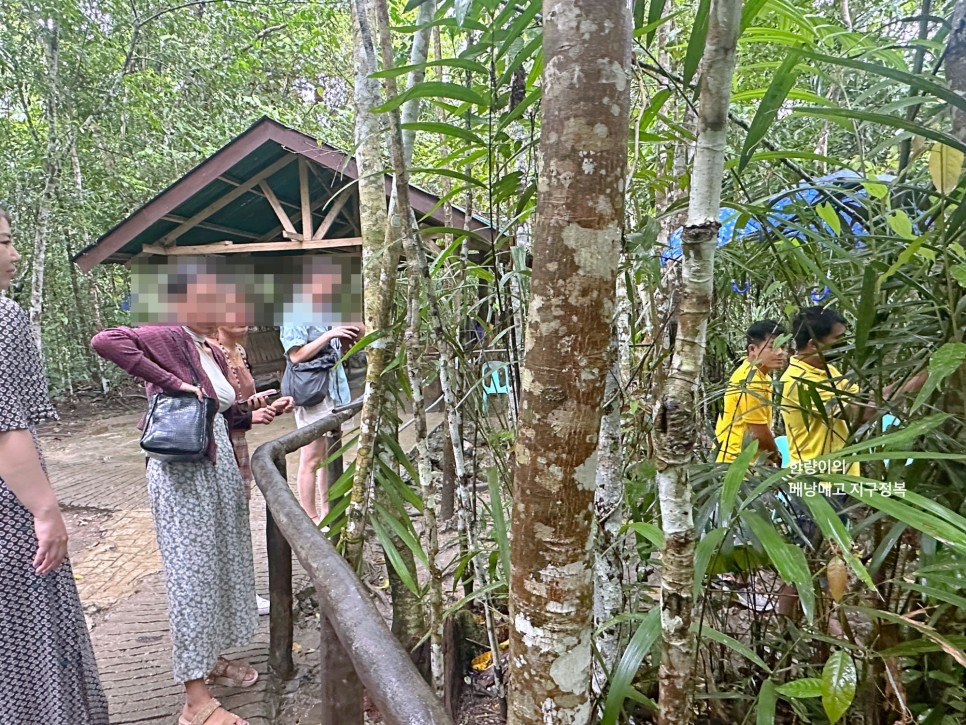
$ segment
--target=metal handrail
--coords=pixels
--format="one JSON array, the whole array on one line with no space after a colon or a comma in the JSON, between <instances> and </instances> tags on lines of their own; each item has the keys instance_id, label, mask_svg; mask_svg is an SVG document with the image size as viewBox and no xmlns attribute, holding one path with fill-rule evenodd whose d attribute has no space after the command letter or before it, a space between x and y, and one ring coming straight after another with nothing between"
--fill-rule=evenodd
<instances>
[{"instance_id":1,"label":"metal handrail","mask_svg":"<svg viewBox=\"0 0 966 725\"><path fill-rule=\"evenodd\" d=\"M355 401L312 424L257 447L252 459L253 476L266 501L270 600L270 666L281 678L292 676L293 610L291 555L293 551L314 585L320 606L323 725L363 725L362 684L388 725L453 725L453 721L417 669L406 650L391 633L356 573L305 513L288 486L284 456L327 434L333 433L361 409L361 401ZM341 458L335 464L341 469Z\"/></svg>"}]
</instances>

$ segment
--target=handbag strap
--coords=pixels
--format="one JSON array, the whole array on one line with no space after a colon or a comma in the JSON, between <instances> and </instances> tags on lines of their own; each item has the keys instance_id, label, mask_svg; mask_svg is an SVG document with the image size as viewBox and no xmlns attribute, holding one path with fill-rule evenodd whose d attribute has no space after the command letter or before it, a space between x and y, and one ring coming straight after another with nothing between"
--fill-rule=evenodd
<instances>
[{"instance_id":1,"label":"handbag strap","mask_svg":"<svg viewBox=\"0 0 966 725\"><path fill-rule=\"evenodd\" d=\"M193 377L192 384L200 389L201 387L200 375L189 355L185 352L183 344L184 336L182 335L178 340L178 348L184 361L186 362L191 371ZM193 343L194 339L189 337Z\"/></svg>"}]
</instances>

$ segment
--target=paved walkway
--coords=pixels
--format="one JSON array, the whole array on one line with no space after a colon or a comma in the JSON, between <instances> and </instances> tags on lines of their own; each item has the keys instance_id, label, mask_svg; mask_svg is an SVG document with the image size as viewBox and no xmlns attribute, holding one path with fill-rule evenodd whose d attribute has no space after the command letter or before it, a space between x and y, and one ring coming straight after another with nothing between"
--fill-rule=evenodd
<instances>
[{"instance_id":1,"label":"paved walkway","mask_svg":"<svg viewBox=\"0 0 966 725\"><path fill-rule=\"evenodd\" d=\"M170 667L170 642L161 563L147 497L143 458L138 447L137 412L84 424L67 424L69 437L47 429L42 435L51 480L66 511L72 541L71 556L80 595L93 626L91 635L103 684L108 697L112 724L173 725L183 703L181 686L172 677ZM252 663L263 676L254 687L244 690L214 689L224 705L255 725L274 723L279 700L274 691L293 687L273 682L267 671L268 617L263 615L256 639L248 649L237 654ZM258 592L267 597L267 566L264 499L256 488L252 498L252 535ZM288 414L269 426L258 426L250 435L250 450L294 428L294 419ZM297 560L293 567L295 592L309 583ZM298 466L297 453L288 457L289 482L293 489ZM412 427L400 436L405 450L412 446ZM430 428L437 426L442 416L431 413Z\"/></svg>"},{"instance_id":2,"label":"paved walkway","mask_svg":"<svg viewBox=\"0 0 966 725\"><path fill-rule=\"evenodd\" d=\"M96 542L80 550L72 547L72 560L81 598L94 626L91 635L103 683L108 697L112 724L171 725L182 704L182 688L171 676L169 631L161 563L146 493L143 459L139 453L136 423L140 414L128 414L75 430L67 441L44 443L51 480L65 509L83 510L69 516L72 537ZM263 676L255 687L245 690L218 689L216 694L226 706L255 725L274 723L275 700L267 670L268 616L261 617L258 635L248 650L237 653L252 663ZM267 594L267 569L264 501L257 490L252 497L252 533L258 591ZM287 415L271 426L260 426L251 436L252 447L292 429L294 421ZM299 565L295 564L296 590L307 583ZM88 530L78 537L76 529L84 523L99 529L97 538ZM290 484L297 472L297 456L290 457Z\"/></svg>"}]
</instances>

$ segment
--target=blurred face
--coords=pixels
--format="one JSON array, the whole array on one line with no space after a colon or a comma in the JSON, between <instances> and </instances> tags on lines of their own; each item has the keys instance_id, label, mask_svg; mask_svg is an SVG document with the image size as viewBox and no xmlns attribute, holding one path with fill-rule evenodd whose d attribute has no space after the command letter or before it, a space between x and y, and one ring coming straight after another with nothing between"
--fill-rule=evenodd
<instances>
[{"instance_id":1,"label":"blurred face","mask_svg":"<svg viewBox=\"0 0 966 725\"><path fill-rule=\"evenodd\" d=\"M836 349L840 347L846 332L846 326L838 322L833 328L831 333L828 336L817 342L816 351L821 351L825 356L830 358L838 356L841 352L836 353Z\"/></svg>"},{"instance_id":2,"label":"blurred face","mask_svg":"<svg viewBox=\"0 0 966 725\"><path fill-rule=\"evenodd\" d=\"M200 274L189 283L184 295L178 302L176 306L177 321L201 334L210 335L217 333L219 324L234 329L247 322L248 316L244 300L236 286L219 281L217 276L210 274Z\"/></svg>"},{"instance_id":3,"label":"blurred face","mask_svg":"<svg viewBox=\"0 0 966 725\"><path fill-rule=\"evenodd\" d=\"M781 370L786 367L788 360L788 352L784 346L776 346L776 337L770 337L766 341L748 346L748 356L750 360L756 361L759 367L767 371Z\"/></svg>"},{"instance_id":4,"label":"blurred face","mask_svg":"<svg viewBox=\"0 0 966 725\"><path fill-rule=\"evenodd\" d=\"M17 269L16 266L21 257L13 245L9 221L4 217L0 216L0 290L7 290L16 274Z\"/></svg>"}]
</instances>

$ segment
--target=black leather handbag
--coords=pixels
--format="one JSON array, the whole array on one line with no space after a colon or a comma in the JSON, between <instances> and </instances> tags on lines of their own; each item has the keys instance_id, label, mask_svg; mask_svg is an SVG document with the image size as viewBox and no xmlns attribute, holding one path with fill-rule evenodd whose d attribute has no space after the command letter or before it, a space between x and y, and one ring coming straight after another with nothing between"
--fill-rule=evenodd
<instances>
[{"instance_id":1,"label":"black leather handbag","mask_svg":"<svg viewBox=\"0 0 966 725\"><path fill-rule=\"evenodd\" d=\"M286 365L281 384L281 396L292 396L295 405L306 407L317 405L323 402L328 395L329 381L329 376L333 367L339 359L339 355L330 344L326 346L311 360L300 363L293 363L286 355Z\"/></svg>"},{"instance_id":2,"label":"black leather handbag","mask_svg":"<svg viewBox=\"0 0 966 725\"><path fill-rule=\"evenodd\" d=\"M217 399L204 396L201 400L194 393L179 392L175 393L159 393L152 397L140 442L141 448L149 458L166 462L192 462L205 458L213 435L213 422L219 406ZM185 355L180 338L176 341L193 375L192 384L200 388L200 376L189 356Z\"/></svg>"}]
</instances>

